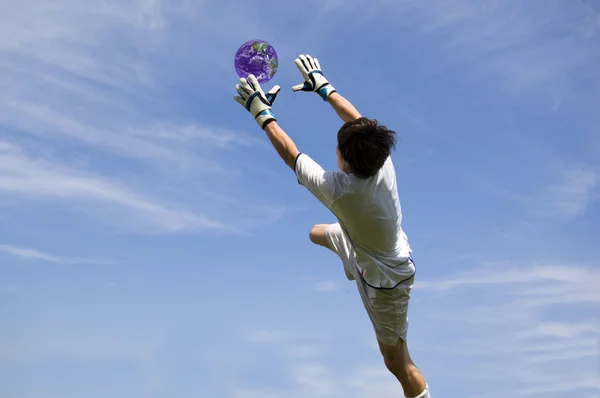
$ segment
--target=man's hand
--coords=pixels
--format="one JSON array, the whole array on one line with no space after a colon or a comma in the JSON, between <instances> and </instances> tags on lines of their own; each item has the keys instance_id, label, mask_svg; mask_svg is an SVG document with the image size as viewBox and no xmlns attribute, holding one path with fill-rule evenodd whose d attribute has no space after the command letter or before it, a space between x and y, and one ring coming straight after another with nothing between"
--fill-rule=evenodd
<instances>
[{"instance_id":1,"label":"man's hand","mask_svg":"<svg viewBox=\"0 0 600 398\"><path fill-rule=\"evenodd\" d=\"M293 91L309 91L316 92L326 101L330 95L336 91L334 88L323 75L320 65L317 59L308 55L300 55L294 62L302 74L306 82L291 87Z\"/></svg>"},{"instance_id":2,"label":"man's hand","mask_svg":"<svg viewBox=\"0 0 600 398\"><path fill-rule=\"evenodd\" d=\"M236 85L236 89L239 95L232 97L252 114L259 125L263 130L271 122L276 121L276 118L271 109L272 104L273 104L280 89L278 85L274 86L267 94L264 93L259 83L254 75L249 75L248 79L241 78L240 83Z\"/></svg>"}]
</instances>

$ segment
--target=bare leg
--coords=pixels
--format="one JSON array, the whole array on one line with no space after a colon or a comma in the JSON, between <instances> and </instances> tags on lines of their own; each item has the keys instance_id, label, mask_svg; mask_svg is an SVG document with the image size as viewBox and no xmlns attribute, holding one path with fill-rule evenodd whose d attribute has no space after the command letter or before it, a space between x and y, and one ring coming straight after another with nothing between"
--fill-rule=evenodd
<instances>
[{"instance_id":1,"label":"bare leg","mask_svg":"<svg viewBox=\"0 0 600 398\"><path fill-rule=\"evenodd\" d=\"M330 249L328 241L325 235L326 230L329 224L317 224L312 227L309 234L309 237L312 242L316 244Z\"/></svg>"},{"instance_id":2,"label":"bare leg","mask_svg":"<svg viewBox=\"0 0 600 398\"><path fill-rule=\"evenodd\" d=\"M385 363L390 372L396 377L401 384L406 397L430 398L428 394L424 396L419 396L427 389L427 384L424 377L412 361L406 344L404 340L398 339L397 345L393 346L386 345L378 341L381 352L384 358ZM310 229L309 238L313 243L337 252L330 244L326 236L326 231L330 224L316 224ZM354 277L344 266L347 278L353 281ZM344 252L344 244L339 244L342 251L341 257L347 257L348 253Z\"/></svg>"},{"instance_id":3,"label":"bare leg","mask_svg":"<svg viewBox=\"0 0 600 398\"><path fill-rule=\"evenodd\" d=\"M394 346L386 345L378 341L379 346L384 359L385 364L388 369L398 380L402 386L406 397L415 397L424 392L427 387L426 381L424 377L411 359L406 342L402 339L398 339L398 343Z\"/></svg>"},{"instance_id":4,"label":"bare leg","mask_svg":"<svg viewBox=\"0 0 600 398\"><path fill-rule=\"evenodd\" d=\"M348 263L350 254L351 256L351 249L343 237L341 236L342 232L338 225L334 224L316 224L311 228L309 236L310 239L313 243L326 248L330 250L339 256L344 266L344 271L348 280L355 280L355 278ZM333 226L334 228L333 235L329 237L332 241L329 240L326 233L328 229Z\"/></svg>"}]
</instances>

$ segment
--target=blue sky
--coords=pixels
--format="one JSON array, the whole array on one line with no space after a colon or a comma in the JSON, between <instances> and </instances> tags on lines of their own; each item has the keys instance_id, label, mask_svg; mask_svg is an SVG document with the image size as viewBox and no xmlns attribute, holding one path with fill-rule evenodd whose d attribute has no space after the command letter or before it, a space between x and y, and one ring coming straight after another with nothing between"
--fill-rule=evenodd
<instances>
[{"instance_id":1,"label":"blue sky","mask_svg":"<svg viewBox=\"0 0 600 398\"><path fill-rule=\"evenodd\" d=\"M335 168L335 136L341 120L313 93L292 93L291 86L302 81L293 61L300 52L318 57L327 77L365 116L376 118L399 133L399 144L394 156L406 229L419 271L410 309L409 340L413 357L428 379L434 397L600 397L600 269L598 241L600 234L600 4L595 1L313 1L295 5L271 0L248 3L147 0L87 2L75 1L10 0L3 2L0 23L0 396L15 398L145 397L317 398L401 397L401 388L383 366L367 316L335 255L310 244L307 233L313 224L336 221L297 181L247 112L234 101L233 53L247 39L258 38L272 42L280 56L280 69L271 83L283 87L273 110L298 147L327 168Z\"/></svg>"}]
</instances>

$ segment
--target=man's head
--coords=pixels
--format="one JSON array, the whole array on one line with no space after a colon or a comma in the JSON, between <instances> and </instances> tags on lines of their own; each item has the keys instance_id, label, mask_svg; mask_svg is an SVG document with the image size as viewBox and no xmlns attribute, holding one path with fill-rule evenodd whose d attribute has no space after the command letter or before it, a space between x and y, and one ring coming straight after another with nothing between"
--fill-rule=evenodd
<instances>
[{"instance_id":1,"label":"man's head","mask_svg":"<svg viewBox=\"0 0 600 398\"><path fill-rule=\"evenodd\" d=\"M395 146L395 132L388 129L384 126L380 125L377 121L362 117L358 119L345 123L340 129L338 133L338 141L337 150L338 166L344 171L351 172L360 178L369 178L376 174L383 165Z\"/></svg>"}]
</instances>

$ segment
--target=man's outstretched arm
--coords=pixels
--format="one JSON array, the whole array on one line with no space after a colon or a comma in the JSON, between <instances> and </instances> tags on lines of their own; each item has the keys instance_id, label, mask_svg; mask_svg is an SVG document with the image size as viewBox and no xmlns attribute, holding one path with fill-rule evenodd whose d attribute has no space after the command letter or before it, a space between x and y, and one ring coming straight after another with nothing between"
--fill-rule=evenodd
<instances>
[{"instance_id":1,"label":"man's outstretched arm","mask_svg":"<svg viewBox=\"0 0 600 398\"><path fill-rule=\"evenodd\" d=\"M258 124L265 132L279 155L290 168L294 170L295 162L299 152L295 144L282 128L278 125L277 120L271 108L280 89L278 86L273 87L269 92L265 94L255 76L251 75L246 79L242 78L236 88L238 95L234 95L234 99L250 112Z\"/></svg>"},{"instance_id":2,"label":"man's outstretched arm","mask_svg":"<svg viewBox=\"0 0 600 398\"><path fill-rule=\"evenodd\" d=\"M299 154L299 151L293 141L278 124L275 120L265 126L265 132L279 155L288 166L294 171L295 162Z\"/></svg>"},{"instance_id":3,"label":"man's outstretched arm","mask_svg":"<svg viewBox=\"0 0 600 398\"><path fill-rule=\"evenodd\" d=\"M236 88L238 95L233 96L235 100L251 113L258 125L263 129L282 160L294 171L300 184L304 186L310 191L323 203L329 206L335 198L335 179L327 177L325 170L307 155L302 156L292 140L279 125L271 108L280 89L277 85L265 94L255 76L251 75L246 79L242 78Z\"/></svg>"},{"instance_id":4,"label":"man's outstretched arm","mask_svg":"<svg viewBox=\"0 0 600 398\"><path fill-rule=\"evenodd\" d=\"M342 96L336 91L331 94L328 98L327 101L344 122L348 122L357 119L361 117L361 115L358 111L347 99Z\"/></svg>"},{"instance_id":5,"label":"man's outstretched arm","mask_svg":"<svg viewBox=\"0 0 600 398\"><path fill-rule=\"evenodd\" d=\"M324 76L318 59L314 58L308 55L300 55L295 61L295 63L305 80L305 81L292 87L293 91L310 91L318 93L324 101L329 103L344 122L348 122L360 118L361 114L357 110L349 101L339 94Z\"/></svg>"}]
</instances>

